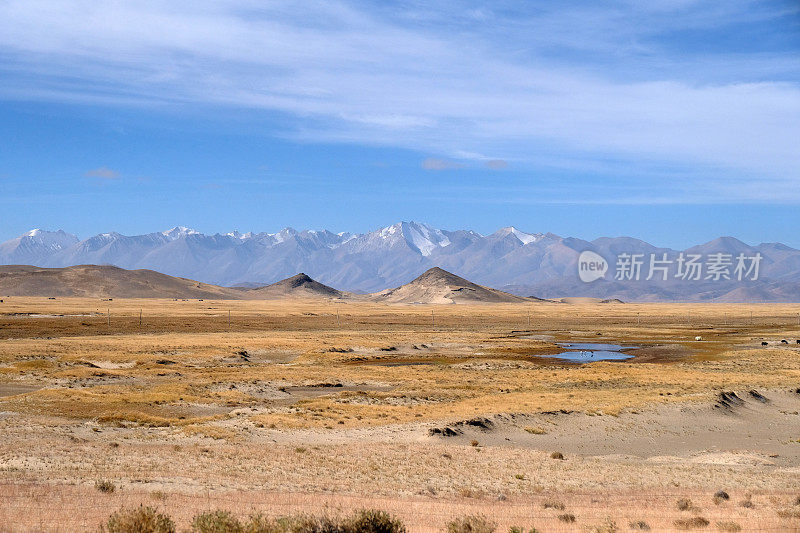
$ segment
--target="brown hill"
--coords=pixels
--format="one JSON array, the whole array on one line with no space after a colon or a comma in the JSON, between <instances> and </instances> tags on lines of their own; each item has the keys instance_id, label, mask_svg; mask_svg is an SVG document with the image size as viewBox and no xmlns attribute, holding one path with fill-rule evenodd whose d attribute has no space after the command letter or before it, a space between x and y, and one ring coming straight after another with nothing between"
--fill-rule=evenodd
<instances>
[{"instance_id":1,"label":"brown hill","mask_svg":"<svg viewBox=\"0 0 800 533\"><path fill-rule=\"evenodd\" d=\"M269 285L252 289L243 289L244 298L251 299L270 299L293 298L342 298L347 295L343 292L318 282L304 273L301 273L291 277Z\"/></svg>"},{"instance_id":2,"label":"brown hill","mask_svg":"<svg viewBox=\"0 0 800 533\"><path fill-rule=\"evenodd\" d=\"M373 294L372 299L379 302L398 303L442 304L461 303L514 303L530 301L526 298L517 296L501 291L478 285L438 267L433 267L409 283L396 288Z\"/></svg>"},{"instance_id":3,"label":"brown hill","mask_svg":"<svg viewBox=\"0 0 800 533\"><path fill-rule=\"evenodd\" d=\"M83 265L61 268L44 268L22 265L0 266L0 295L7 296L138 298L147 298L238 299L242 297L240 291L167 275L151 270L127 270L113 266Z\"/></svg>"}]
</instances>

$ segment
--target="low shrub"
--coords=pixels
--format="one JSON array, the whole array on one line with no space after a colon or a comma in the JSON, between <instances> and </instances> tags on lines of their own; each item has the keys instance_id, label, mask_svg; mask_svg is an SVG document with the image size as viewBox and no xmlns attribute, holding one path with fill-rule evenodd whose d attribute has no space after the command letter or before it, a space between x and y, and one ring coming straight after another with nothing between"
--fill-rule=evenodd
<instances>
[{"instance_id":1,"label":"low shrub","mask_svg":"<svg viewBox=\"0 0 800 533\"><path fill-rule=\"evenodd\" d=\"M676 505L677 509L681 511L688 511L694 509L693 503L690 499L686 498L682 498L677 500Z\"/></svg>"},{"instance_id":2,"label":"low shrub","mask_svg":"<svg viewBox=\"0 0 800 533\"><path fill-rule=\"evenodd\" d=\"M110 516L105 524L100 527L101 533L175 533L176 529L174 523L170 517L164 514L158 513L155 508L139 506L138 508L128 509L123 508L115 512Z\"/></svg>"},{"instance_id":3,"label":"low shrub","mask_svg":"<svg viewBox=\"0 0 800 533\"><path fill-rule=\"evenodd\" d=\"M543 503L543 507L546 509L551 509L562 510L562 512L565 508L565 505L561 502L552 500L548 500L544 502Z\"/></svg>"},{"instance_id":4,"label":"low shrub","mask_svg":"<svg viewBox=\"0 0 800 533\"><path fill-rule=\"evenodd\" d=\"M360 510L344 522L345 530L349 533L405 533L406 529L403 523L398 519L384 511L376 510Z\"/></svg>"},{"instance_id":5,"label":"low shrub","mask_svg":"<svg viewBox=\"0 0 800 533\"><path fill-rule=\"evenodd\" d=\"M711 523L706 518L698 516L693 517L689 518L678 519L673 522L674 526L678 529L686 530L706 527Z\"/></svg>"},{"instance_id":6,"label":"low shrub","mask_svg":"<svg viewBox=\"0 0 800 533\"><path fill-rule=\"evenodd\" d=\"M724 501L728 501L730 498L729 494L727 492L723 490L719 490L714 494L713 498L714 504L718 505Z\"/></svg>"},{"instance_id":7,"label":"low shrub","mask_svg":"<svg viewBox=\"0 0 800 533\"><path fill-rule=\"evenodd\" d=\"M98 480L95 484L95 488L99 491L103 493L112 493L116 490L116 486L113 482L106 480Z\"/></svg>"},{"instance_id":8,"label":"low shrub","mask_svg":"<svg viewBox=\"0 0 800 533\"><path fill-rule=\"evenodd\" d=\"M191 524L191 529L192 533L243 533L244 529L241 523L230 511L218 510L198 514L194 517Z\"/></svg>"},{"instance_id":9,"label":"low shrub","mask_svg":"<svg viewBox=\"0 0 800 533\"><path fill-rule=\"evenodd\" d=\"M448 523L447 528L447 533L493 533L497 527L496 523L492 522L485 517L478 515L471 515L457 518Z\"/></svg>"}]
</instances>

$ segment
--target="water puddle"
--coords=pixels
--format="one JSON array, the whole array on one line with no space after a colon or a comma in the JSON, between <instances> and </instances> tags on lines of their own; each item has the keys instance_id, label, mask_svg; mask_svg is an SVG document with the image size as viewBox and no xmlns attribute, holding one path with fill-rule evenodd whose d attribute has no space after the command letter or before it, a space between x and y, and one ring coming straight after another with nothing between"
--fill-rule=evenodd
<instances>
[{"instance_id":1,"label":"water puddle","mask_svg":"<svg viewBox=\"0 0 800 533\"><path fill-rule=\"evenodd\" d=\"M595 361L614 360L625 360L635 357L623 351L638 348L637 346L624 346L616 344L598 343L556 343L566 351L560 353L551 355L537 355L537 357L555 358L578 363L587 363Z\"/></svg>"}]
</instances>

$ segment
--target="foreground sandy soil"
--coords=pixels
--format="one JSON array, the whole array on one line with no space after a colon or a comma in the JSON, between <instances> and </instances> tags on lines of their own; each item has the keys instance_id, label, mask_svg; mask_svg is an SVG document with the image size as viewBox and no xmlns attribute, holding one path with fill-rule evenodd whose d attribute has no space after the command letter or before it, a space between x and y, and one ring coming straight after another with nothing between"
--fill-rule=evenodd
<instances>
[{"instance_id":1,"label":"foreground sandy soil","mask_svg":"<svg viewBox=\"0 0 800 533\"><path fill-rule=\"evenodd\" d=\"M401 517L412 531L441 531L452 518L481 513L496 521L501 532L514 525L541 530L668 530L690 528L727 531L800 529L800 305L597 304L575 305L547 303L470 306L389 306L363 303L309 302L127 300L3 298L0 317L0 531L51 531L94 530L116 508L147 503L170 513L183 528L198 511L224 507L244 516L257 510L276 515L298 511L338 513L364 507L383 508ZM556 342L607 342L637 347L626 361L572 364L544 356L561 352ZM110 481L114 492L98 491L97 481Z\"/></svg>"}]
</instances>

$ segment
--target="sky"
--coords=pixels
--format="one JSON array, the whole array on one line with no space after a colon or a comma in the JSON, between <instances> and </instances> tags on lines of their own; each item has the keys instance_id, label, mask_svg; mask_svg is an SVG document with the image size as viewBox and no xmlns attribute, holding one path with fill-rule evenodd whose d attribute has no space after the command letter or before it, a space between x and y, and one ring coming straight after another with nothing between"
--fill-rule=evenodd
<instances>
[{"instance_id":1,"label":"sky","mask_svg":"<svg viewBox=\"0 0 800 533\"><path fill-rule=\"evenodd\" d=\"M106 231L137 235L184 224L203 232L276 231L284 227L364 232L404 220L422 221L443 229L469 229L488 234L503 226L584 238L627 235L679 249L728 234L752 244L778 241L800 248L800 5L796 0L510 1L344 2L226 0L222 1L0 0L0 242L34 228L63 229L84 238Z\"/></svg>"}]
</instances>

